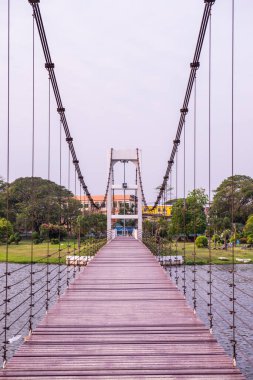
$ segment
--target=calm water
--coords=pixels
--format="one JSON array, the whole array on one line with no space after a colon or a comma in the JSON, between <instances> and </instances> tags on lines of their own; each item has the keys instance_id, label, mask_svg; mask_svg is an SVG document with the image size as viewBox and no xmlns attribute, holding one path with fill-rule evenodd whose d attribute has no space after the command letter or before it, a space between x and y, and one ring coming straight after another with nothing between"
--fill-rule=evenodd
<instances>
[{"instance_id":1,"label":"calm water","mask_svg":"<svg viewBox=\"0 0 253 380\"><path fill-rule=\"evenodd\" d=\"M253 265L236 265L236 321L237 361L238 366L248 379L253 380ZM11 286L8 290L8 312L12 312L7 318L8 331L7 338L11 340L8 344L8 359L12 356L29 332L30 298L31 289L30 284L30 265L9 264L8 286ZM232 322L230 312L232 305L230 300L232 288L228 285L231 281L230 265L220 265L212 267L212 299L214 320L213 333L228 355L232 354L230 339L232 338L230 326ZM33 265L34 279L33 316L33 329L45 313L46 295L47 265ZM209 328L208 311L208 296L209 286L207 282L209 277L208 266L196 266L196 280L197 314ZM74 267L49 265L50 303L52 305L58 298L57 292L58 278L61 278L60 285L61 294L65 291L67 284L67 277L73 278ZM4 340L4 333L5 289L5 264L0 264L0 348ZM193 266L186 266L186 298L189 304L193 306L193 281ZM182 290L183 282L183 266L176 268L167 268L168 276L172 276L173 282L178 276L178 287Z\"/></svg>"},{"instance_id":2,"label":"calm water","mask_svg":"<svg viewBox=\"0 0 253 380\"><path fill-rule=\"evenodd\" d=\"M240 369L247 379L253 380L253 264L241 265L236 265L235 281L236 285L235 290L235 308L236 312L235 317L237 349L237 365ZM232 296L232 289L229 285L232 281L232 275L229 271L232 267L229 265L212 266L212 291L213 333L219 342L223 347L229 356L232 356L231 340L232 338L232 331L230 327L232 324L232 317L230 313L232 309L232 303L230 299ZM208 315L209 309L208 305L209 301L209 285L207 282L209 279L209 266L196 266L196 284L197 314L202 321L209 327L209 319ZM193 270L193 266L186 266L186 298L189 305L193 308L193 278L194 274ZM176 268L167 268L168 275L176 282L175 278L178 277L178 285L179 289L183 290L183 266Z\"/></svg>"},{"instance_id":3,"label":"calm water","mask_svg":"<svg viewBox=\"0 0 253 380\"><path fill-rule=\"evenodd\" d=\"M23 338L29 334L29 317L31 313L31 275L31 268L30 264L9 264L8 269L8 288L8 304L7 313L10 313L7 317L7 326L10 328L7 330L8 350L7 357L10 358L23 341ZM50 307L54 304L58 297L57 289L59 284L60 295L64 292L67 286L67 278L73 279L74 269L77 274L79 268L68 267L65 265L50 265L48 266L40 264L34 264L32 269L34 286L33 287L33 294L32 323L34 329L38 323L45 314L46 310L47 278L49 282L49 289ZM2 347L5 336L4 332L5 322L4 314L5 312L5 276L6 268L4 263L0 263L0 347ZM2 365L2 359L3 351L1 350L1 356L0 360Z\"/></svg>"}]
</instances>

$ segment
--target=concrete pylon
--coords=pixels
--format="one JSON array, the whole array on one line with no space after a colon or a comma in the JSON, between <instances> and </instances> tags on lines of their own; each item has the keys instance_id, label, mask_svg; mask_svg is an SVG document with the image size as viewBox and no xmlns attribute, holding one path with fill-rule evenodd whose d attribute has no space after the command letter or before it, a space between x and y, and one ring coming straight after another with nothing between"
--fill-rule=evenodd
<instances>
[{"instance_id":1,"label":"concrete pylon","mask_svg":"<svg viewBox=\"0 0 253 380\"><path fill-rule=\"evenodd\" d=\"M138 171L140 166L140 162L138 166L138 158L136 149L123 150L119 150L111 149L109 155L109 166L111 169L109 185L107 197L107 239L108 241L114 238L112 230L112 219L135 219L138 221L137 234L138 240L142 241L142 196L140 182L140 177L138 173L137 178L137 184L124 186L123 185L112 185L112 173L114 165L118 162L132 162L136 167ZM112 214L112 190L133 190L137 192L137 199L138 197L137 206L137 214L131 215L122 215ZM141 156L141 152L142 151L138 150L139 157ZM112 161L110 166L110 160Z\"/></svg>"}]
</instances>

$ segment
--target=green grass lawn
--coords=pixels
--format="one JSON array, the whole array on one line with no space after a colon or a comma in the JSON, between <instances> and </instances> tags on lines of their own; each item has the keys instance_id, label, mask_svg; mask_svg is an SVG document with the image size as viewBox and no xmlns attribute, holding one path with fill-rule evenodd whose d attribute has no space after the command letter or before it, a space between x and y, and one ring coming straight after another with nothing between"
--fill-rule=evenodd
<instances>
[{"instance_id":1,"label":"green grass lawn","mask_svg":"<svg viewBox=\"0 0 253 380\"><path fill-rule=\"evenodd\" d=\"M217 264L228 264L232 263L232 248L228 248L227 250L217 249L212 245L211 252L211 259L212 263ZM184 256L184 243L180 242L176 245L175 242L171 244L167 242L162 245L161 254L164 255L170 255L171 250L172 248L172 255L178 254L179 255ZM251 259L250 263L253 263L253 249L246 249L242 246L234 247L235 258L244 259ZM195 260L196 264L209 264L209 248L196 248L196 253ZM185 243L185 256L186 264L194 264L194 243ZM227 259L218 259L222 257ZM241 263L235 260L235 263Z\"/></svg>"},{"instance_id":2,"label":"green grass lawn","mask_svg":"<svg viewBox=\"0 0 253 380\"><path fill-rule=\"evenodd\" d=\"M60 263L66 263L65 255L70 255L79 254L77 243L76 241L70 241L69 243L70 247L68 247L68 241L63 241L60 246L61 251L59 255L59 245L43 243L35 245L33 245L33 262L40 263L46 263L48 254L48 261L55 264L59 262L59 257L60 255ZM13 244L9 245L9 257L8 261L14 263L31 263L31 241L22 241L17 245ZM232 263L232 249L228 248L227 250L215 249L212 247L211 251L212 259L212 263L217 264L227 264ZM94 254L99 248L105 244L106 239L98 240L95 248L94 241L88 240L81 244L80 255L86 256ZM209 264L209 252L208 248L196 248L196 253L195 260L197 264ZM251 259L251 263L253 263L253 249L243 249L240 247L235 247L235 257L240 258ZM185 248L186 264L192 264L194 261L194 243L186 243ZM173 251L172 254L175 255L177 249L177 255L184 255L184 244L180 242L176 245L174 242L171 246ZM5 262L6 258L6 245L0 245L0 262ZM163 245L162 254L166 255L170 255L170 242ZM220 260L219 257L226 257L228 260Z\"/></svg>"},{"instance_id":3,"label":"green grass lawn","mask_svg":"<svg viewBox=\"0 0 253 380\"><path fill-rule=\"evenodd\" d=\"M71 241L69 242L65 241L60 243L60 253L59 250L59 245L44 242L39 244L33 245L33 262L38 263L47 263L47 255L48 257L48 262L55 264L59 262L59 255L60 257L60 262L65 264L66 260L66 255L70 255L73 256L74 254L79 255L78 247L76 241ZM14 263L31 263L31 241L27 241L23 240L18 245L14 244L9 245L8 250L8 261ZM105 239L97 241L97 246L94 245L94 241L88 240L81 244L80 255L86 256L94 254L96 250L100 247L105 244ZM6 245L0 245L0 262L6 262Z\"/></svg>"}]
</instances>

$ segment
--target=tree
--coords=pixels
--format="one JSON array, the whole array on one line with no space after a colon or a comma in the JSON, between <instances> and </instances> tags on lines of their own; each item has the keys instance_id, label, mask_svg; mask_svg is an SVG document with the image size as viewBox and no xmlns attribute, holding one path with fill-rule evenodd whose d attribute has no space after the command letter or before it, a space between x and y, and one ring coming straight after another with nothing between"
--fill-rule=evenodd
<instances>
[{"instance_id":1,"label":"tree","mask_svg":"<svg viewBox=\"0 0 253 380\"><path fill-rule=\"evenodd\" d=\"M227 229L226 229L222 232L221 237L222 241L223 240L226 250L227 248L227 243L229 240L231 236L231 230Z\"/></svg>"},{"instance_id":2,"label":"tree","mask_svg":"<svg viewBox=\"0 0 253 380\"><path fill-rule=\"evenodd\" d=\"M0 176L0 217L6 217L6 199L4 195L4 193L6 189L6 184L2 178Z\"/></svg>"},{"instance_id":3,"label":"tree","mask_svg":"<svg viewBox=\"0 0 253 380\"><path fill-rule=\"evenodd\" d=\"M143 234L145 235L149 235L147 236L153 235L154 231L155 222L153 221L151 221L147 219L143 220Z\"/></svg>"},{"instance_id":4,"label":"tree","mask_svg":"<svg viewBox=\"0 0 253 380\"><path fill-rule=\"evenodd\" d=\"M131 215L135 214L135 207L133 203L130 207L129 203L125 203L125 210L124 207L124 202L120 204L119 213L119 215L124 215L124 212L127 215ZM125 226L135 226L135 220L127 219L125 221ZM120 223L123 227L124 223L124 220L119 220L118 223Z\"/></svg>"},{"instance_id":5,"label":"tree","mask_svg":"<svg viewBox=\"0 0 253 380\"><path fill-rule=\"evenodd\" d=\"M13 227L11 223L6 219L4 218L0 218L0 241L1 243L6 242L13 233Z\"/></svg>"},{"instance_id":6,"label":"tree","mask_svg":"<svg viewBox=\"0 0 253 380\"><path fill-rule=\"evenodd\" d=\"M80 227L80 232L83 236L91 234L96 235L100 235L105 233L106 232L107 224L107 219L106 215L97 213L95 214L87 214L80 216L77 218L76 229L76 233L78 233Z\"/></svg>"},{"instance_id":7,"label":"tree","mask_svg":"<svg viewBox=\"0 0 253 380\"><path fill-rule=\"evenodd\" d=\"M247 244L253 245L251 244L253 244L253 235L248 235L247 238Z\"/></svg>"},{"instance_id":8,"label":"tree","mask_svg":"<svg viewBox=\"0 0 253 380\"><path fill-rule=\"evenodd\" d=\"M186 199L178 199L174 204L172 208L171 228L174 235L178 235L185 234L189 237L190 235L199 234L203 234L206 229L206 224L205 205L207 204L208 198L205 193L204 189L196 189L189 193Z\"/></svg>"},{"instance_id":9,"label":"tree","mask_svg":"<svg viewBox=\"0 0 253 380\"><path fill-rule=\"evenodd\" d=\"M57 239L61 240L65 237L67 236L67 231L65 227L63 226L56 225L52 224L48 223L50 224L42 224L40 227L40 235L44 238L48 238L49 240L53 239Z\"/></svg>"},{"instance_id":10,"label":"tree","mask_svg":"<svg viewBox=\"0 0 253 380\"><path fill-rule=\"evenodd\" d=\"M249 215L248 220L247 218L246 224L243 231L245 236L253 235L253 215Z\"/></svg>"},{"instance_id":11,"label":"tree","mask_svg":"<svg viewBox=\"0 0 253 380\"><path fill-rule=\"evenodd\" d=\"M167 220L163 218L159 218L157 222L156 229L156 234L157 238L158 236L163 238L167 237L168 233L168 229L169 225Z\"/></svg>"},{"instance_id":12,"label":"tree","mask_svg":"<svg viewBox=\"0 0 253 380\"><path fill-rule=\"evenodd\" d=\"M9 190L10 220L13 222L18 230L23 231L32 229L39 232L41 224L46 223L58 224L63 225L68 224L72 224L80 213L81 203L77 200L73 199L73 194L63 186L60 186L53 182L39 177L27 177L25 178L19 178L10 184Z\"/></svg>"},{"instance_id":13,"label":"tree","mask_svg":"<svg viewBox=\"0 0 253 380\"><path fill-rule=\"evenodd\" d=\"M212 239L212 241L215 245L215 250L217 247L217 243L220 243L220 236L217 234L213 234Z\"/></svg>"},{"instance_id":14,"label":"tree","mask_svg":"<svg viewBox=\"0 0 253 380\"><path fill-rule=\"evenodd\" d=\"M210 211L210 221L213 226L215 226L216 232L220 232L225 229L232 228L232 222L237 224L245 224L246 221L249 215L253 213L253 180L251 177L243 175L235 175L233 178L233 186L234 190L232 196L232 177L229 177L222 182L215 191L215 193ZM234 216L232 221L232 200L234 196Z\"/></svg>"}]
</instances>

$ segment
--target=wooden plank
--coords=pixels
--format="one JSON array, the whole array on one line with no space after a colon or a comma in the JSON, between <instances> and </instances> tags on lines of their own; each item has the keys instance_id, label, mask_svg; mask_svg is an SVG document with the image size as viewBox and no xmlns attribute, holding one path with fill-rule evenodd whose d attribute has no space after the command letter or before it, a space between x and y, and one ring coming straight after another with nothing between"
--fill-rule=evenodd
<instances>
[{"instance_id":1,"label":"wooden plank","mask_svg":"<svg viewBox=\"0 0 253 380\"><path fill-rule=\"evenodd\" d=\"M0 378L15 379L86 379L202 379L244 379L238 369L233 368L231 360L202 323L188 306L183 296L167 275L147 248L141 243L131 238L117 238L103 248L83 271L38 326L29 341L24 343L7 365L6 369L0 371Z\"/></svg>"}]
</instances>

